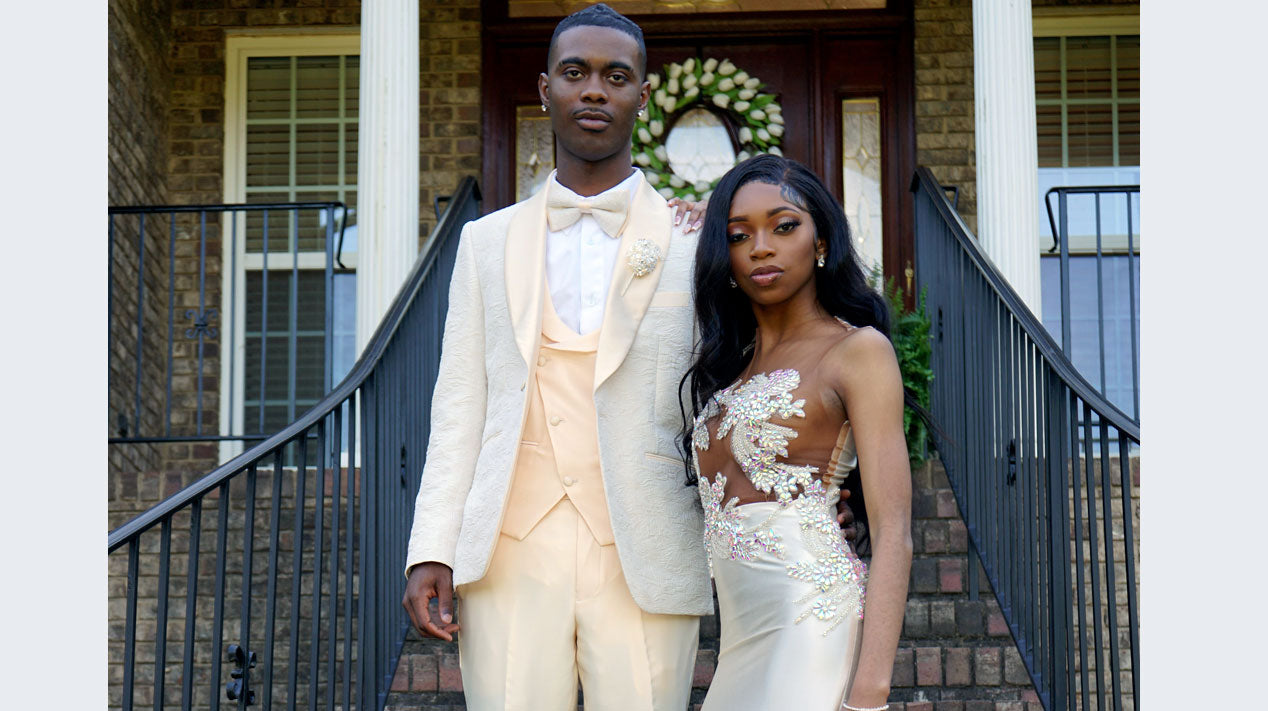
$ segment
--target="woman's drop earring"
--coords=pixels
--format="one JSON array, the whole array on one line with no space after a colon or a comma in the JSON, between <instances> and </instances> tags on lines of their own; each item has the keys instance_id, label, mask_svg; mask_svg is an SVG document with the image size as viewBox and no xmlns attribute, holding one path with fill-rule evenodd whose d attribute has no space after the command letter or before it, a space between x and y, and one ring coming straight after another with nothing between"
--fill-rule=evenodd
<instances>
[{"instance_id":1,"label":"woman's drop earring","mask_svg":"<svg viewBox=\"0 0 1268 711\"><path fill-rule=\"evenodd\" d=\"M738 286L737 282L735 281L733 277L729 277L728 280L729 280L729 284L731 288L737 288Z\"/></svg>"},{"instance_id":2,"label":"woman's drop earring","mask_svg":"<svg viewBox=\"0 0 1268 711\"><path fill-rule=\"evenodd\" d=\"M816 260L817 266L821 268L825 266L825 254L819 254Z\"/></svg>"},{"instance_id":3,"label":"woman's drop earring","mask_svg":"<svg viewBox=\"0 0 1268 711\"><path fill-rule=\"evenodd\" d=\"M541 104L541 109L544 113L548 111L548 106L544 103Z\"/></svg>"}]
</instances>

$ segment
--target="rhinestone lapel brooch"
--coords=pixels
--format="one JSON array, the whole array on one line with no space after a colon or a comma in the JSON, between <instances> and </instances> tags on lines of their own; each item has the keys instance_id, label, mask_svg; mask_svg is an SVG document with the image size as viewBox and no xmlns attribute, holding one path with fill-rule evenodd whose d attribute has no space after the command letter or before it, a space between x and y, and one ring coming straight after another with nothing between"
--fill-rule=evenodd
<instances>
[{"instance_id":1,"label":"rhinestone lapel brooch","mask_svg":"<svg viewBox=\"0 0 1268 711\"><path fill-rule=\"evenodd\" d=\"M661 257L660 249L655 243L647 239L639 239L630 248L627 257L627 263L635 277L642 277L652 273L655 269Z\"/></svg>"}]
</instances>

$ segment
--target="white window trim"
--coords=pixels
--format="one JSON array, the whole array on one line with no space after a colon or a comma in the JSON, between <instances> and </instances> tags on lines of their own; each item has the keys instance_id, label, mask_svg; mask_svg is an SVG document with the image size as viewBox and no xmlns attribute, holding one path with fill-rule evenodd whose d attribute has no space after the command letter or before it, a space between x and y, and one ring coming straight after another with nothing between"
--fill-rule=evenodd
<instances>
[{"instance_id":1,"label":"white window trim","mask_svg":"<svg viewBox=\"0 0 1268 711\"><path fill-rule=\"evenodd\" d=\"M334 28L324 31L297 33L245 31L227 36L225 51L225 89L223 174L224 202L229 204L246 202L246 71L248 58L266 56L321 56L337 54L360 54L360 34L356 29ZM233 333L234 352L221 351L220 430L222 435L243 431L244 421L243 403L245 398L245 319L237 316L245 312L245 279L236 279L236 272L264 262L258 254L248 258L245 249L245 231L240 228L236 254L227 235L227 225L222 225L222 293L232 299L232 308L222 311L222 332ZM219 456L223 462L244 451L243 442L223 441ZM300 267L307 265L307 257L301 254ZM238 364L230 377L230 363Z\"/></svg>"},{"instance_id":2,"label":"white window trim","mask_svg":"<svg viewBox=\"0 0 1268 711\"><path fill-rule=\"evenodd\" d=\"M1098 36L1140 35L1139 7L1053 7L1033 9L1033 37L1054 38ZM1071 253L1084 254L1095 251L1095 244L1085 236L1081 238L1071 237ZM1052 238L1049 234L1045 209L1041 203L1040 214L1041 218L1040 235L1041 253L1045 253ZM1090 103L1119 105L1125 103L1140 104L1140 99L1119 98L1116 94L1109 99L1085 100ZM1117 163L1119 153L1118 144L1117 111L1113 116L1113 152ZM1140 254L1139 222L1134 227L1134 252ZM1123 244L1114 243L1119 252L1126 253L1126 236L1118 236ZM1099 168L1077 168L1063 167L1046 170L1080 171L1095 170ZM1122 171L1130 166L1102 166L1104 171ZM1063 163L1068 162L1063 154ZM1107 253L1114 250L1106 248ZM1063 126L1065 121L1063 110Z\"/></svg>"},{"instance_id":3,"label":"white window trim","mask_svg":"<svg viewBox=\"0 0 1268 711\"><path fill-rule=\"evenodd\" d=\"M1064 7L1062 8L1035 8L1032 13L1033 37L1125 35L1140 35L1139 9L1102 8L1099 13L1095 7Z\"/></svg>"}]
</instances>

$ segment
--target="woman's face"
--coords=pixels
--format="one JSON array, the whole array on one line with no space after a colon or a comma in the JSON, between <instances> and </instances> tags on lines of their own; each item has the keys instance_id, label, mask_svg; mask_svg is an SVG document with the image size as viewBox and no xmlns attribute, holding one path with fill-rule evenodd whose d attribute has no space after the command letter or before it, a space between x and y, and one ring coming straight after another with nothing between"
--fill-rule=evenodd
<instances>
[{"instance_id":1,"label":"woman's face","mask_svg":"<svg viewBox=\"0 0 1268 711\"><path fill-rule=\"evenodd\" d=\"M782 186L751 182L741 187L733 198L728 218L727 233L732 275L741 290L756 304L771 305L786 301L805 288L814 289L815 261L821 249L811 215L797 204Z\"/></svg>"}]
</instances>

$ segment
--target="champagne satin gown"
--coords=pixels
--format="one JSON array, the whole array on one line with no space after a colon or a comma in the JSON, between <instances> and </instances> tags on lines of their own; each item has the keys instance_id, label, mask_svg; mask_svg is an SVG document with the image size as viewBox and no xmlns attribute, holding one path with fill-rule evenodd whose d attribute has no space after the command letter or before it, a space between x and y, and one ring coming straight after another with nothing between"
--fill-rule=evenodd
<instances>
[{"instance_id":1,"label":"champagne satin gown","mask_svg":"<svg viewBox=\"0 0 1268 711\"><path fill-rule=\"evenodd\" d=\"M857 665L867 569L844 540L836 518L839 486L857 462L851 426L844 422L822 479L818 467L780 462L797 433L793 427L771 421L776 414L787 423L804 417L804 399L792 399L801 377L795 369L761 373L716 393L694 422L693 455L705 519L705 542L718 595L721 631L718 664L703 706L704 711L835 711L846 697ZM738 496L723 502L727 478L722 472L700 472L700 453L711 446L728 446L736 464L757 490L776 497L775 501L738 504ZM716 435L711 435L707 425L716 421Z\"/></svg>"}]
</instances>

